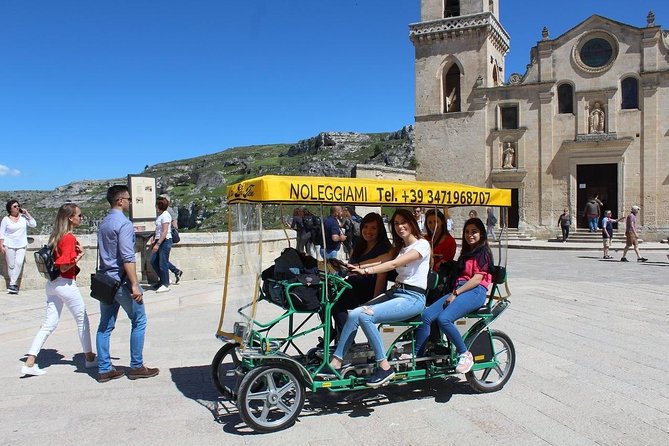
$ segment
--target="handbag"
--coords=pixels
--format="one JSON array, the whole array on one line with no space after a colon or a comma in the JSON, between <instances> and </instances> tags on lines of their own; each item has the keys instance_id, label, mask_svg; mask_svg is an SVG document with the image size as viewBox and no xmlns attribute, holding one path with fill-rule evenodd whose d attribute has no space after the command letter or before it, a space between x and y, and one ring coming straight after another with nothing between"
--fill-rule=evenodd
<instances>
[{"instance_id":1,"label":"handbag","mask_svg":"<svg viewBox=\"0 0 669 446\"><path fill-rule=\"evenodd\" d=\"M180 235L176 227L172 226L171 227L171 233L172 243L174 244L179 243L180 239Z\"/></svg>"},{"instance_id":2,"label":"handbag","mask_svg":"<svg viewBox=\"0 0 669 446\"><path fill-rule=\"evenodd\" d=\"M121 285L121 282L101 272L97 272L92 274L91 275L91 283L90 290L91 288L90 296L104 304L110 305L114 302L114 298Z\"/></svg>"},{"instance_id":3,"label":"handbag","mask_svg":"<svg viewBox=\"0 0 669 446\"><path fill-rule=\"evenodd\" d=\"M99 261L99 253L96 253L96 272L91 275L90 296L104 304L111 305L114 301L115 295L122 284L123 276L121 276L121 280L117 280L103 273L98 271Z\"/></svg>"}]
</instances>

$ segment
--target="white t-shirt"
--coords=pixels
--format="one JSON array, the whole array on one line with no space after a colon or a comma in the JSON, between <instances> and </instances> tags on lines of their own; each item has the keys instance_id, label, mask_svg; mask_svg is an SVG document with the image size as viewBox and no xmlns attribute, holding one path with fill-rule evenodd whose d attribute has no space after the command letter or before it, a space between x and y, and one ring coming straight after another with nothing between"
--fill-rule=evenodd
<instances>
[{"instance_id":1,"label":"white t-shirt","mask_svg":"<svg viewBox=\"0 0 669 446\"><path fill-rule=\"evenodd\" d=\"M36 222L33 218L29 219L21 214L19 219L16 223L12 221L9 216L5 216L0 223L0 237L3 241L3 246L10 248L17 249L26 247L28 243L27 236L27 227L36 227Z\"/></svg>"},{"instance_id":2,"label":"white t-shirt","mask_svg":"<svg viewBox=\"0 0 669 446\"><path fill-rule=\"evenodd\" d=\"M171 232L170 228L172 219L168 211L163 211L157 218L155 222L156 226L155 233L155 241L159 240L162 234L162 224L167 223L168 225L168 229L165 239L172 239Z\"/></svg>"},{"instance_id":3,"label":"white t-shirt","mask_svg":"<svg viewBox=\"0 0 669 446\"><path fill-rule=\"evenodd\" d=\"M430 258L431 250L429 242L424 239L420 239L412 244L401 249L398 254L398 257L413 249L419 253L421 258L404 266L397 268L398 276L396 282L419 287L425 289L427 286L427 277L430 267Z\"/></svg>"}]
</instances>

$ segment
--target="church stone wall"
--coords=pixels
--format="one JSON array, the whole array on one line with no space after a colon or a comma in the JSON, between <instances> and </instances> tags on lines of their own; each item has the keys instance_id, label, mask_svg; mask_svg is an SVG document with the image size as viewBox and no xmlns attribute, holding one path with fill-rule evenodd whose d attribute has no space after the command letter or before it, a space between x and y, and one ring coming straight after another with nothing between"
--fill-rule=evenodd
<instances>
[{"instance_id":1,"label":"church stone wall","mask_svg":"<svg viewBox=\"0 0 669 446\"><path fill-rule=\"evenodd\" d=\"M415 38L416 58L416 150L418 178L460 181L474 184L518 189L520 227L540 232L551 232L563 208L567 206L576 218L580 217L578 173L580 165L614 164L618 180L610 179L617 189L617 196L609 197L622 217L635 203L643 207L639 217L645 240L665 239L669 231L669 106L669 33L662 31L650 15L646 26L631 26L594 15L552 40L547 29L530 53L530 63L524 75L507 76L502 70L500 80L508 78L507 84L494 84L494 64L504 70L503 31L495 31L497 25L474 27L444 37L435 33L428 39ZM603 68L587 66L573 56L574 49L596 35L603 36L617 47L615 58ZM442 113L441 68L456 58L461 66L461 112ZM623 110L621 80L629 76L639 80L639 109ZM519 129L500 129L499 106L517 104L519 111ZM566 82L574 88L573 113L559 114L557 87ZM441 19L443 0L422 0L423 18ZM487 2L464 0L460 2L461 16L489 10ZM515 149L515 165L503 167L503 149L509 141ZM597 112L597 102L603 114L603 127L589 117ZM493 10L498 11L498 2L494 2ZM594 178L587 178L588 188Z\"/></svg>"}]
</instances>

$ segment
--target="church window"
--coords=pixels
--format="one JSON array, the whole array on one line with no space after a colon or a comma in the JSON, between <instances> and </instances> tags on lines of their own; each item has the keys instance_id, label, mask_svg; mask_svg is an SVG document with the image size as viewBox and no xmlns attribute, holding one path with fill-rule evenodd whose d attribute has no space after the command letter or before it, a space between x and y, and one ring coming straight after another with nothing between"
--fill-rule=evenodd
<instances>
[{"instance_id":1,"label":"church window","mask_svg":"<svg viewBox=\"0 0 669 446\"><path fill-rule=\"evenodd\" d=\"M610 43L605 38L593 38L584 43L580 52L581 60L588 66L594 68L598 68L607 64L610 60L613 54L613 49Z\"/></svg>"},{"instance_id":2,"label":"church window","mask_svg":"<svg viewBox=\"0 0 669 446\"><path fill-rule=\"evenodd\" d=\"M518 105L505 105L500 107L500 113L501 129L519 129L518 110Z\"/></svg>"},{"instance_id":3,"label":"church window","mask_svg":"<svg viewBox=\"0 0 669 446\"><path fill-rule=\"evenodd\" d=\"M621 83L622 98L622 102L621 109L638 109L639 107L638 90L639 92L638 84L638 80L633 77L628 77L623 79Z\"/></svg>"},{"instance_id":4,"label":"church window","mask_svg":"<svg viewBox=\"0 0 669 446\"><path fill-rule=\"evenodd\" d=\"M561 114L566 114L570 113L573 114L573 88L570 84L561 84L558 88L558 112Z\"/></svg>"},{"instance_id":5,"label":"church window","mask_svg":"<svg viewBox=\"0 0 669 446\"><path fill-rule=\"evenodd\" d=\"M582 36L573 47L572 54L573 60L580 69L588 73L600 73L609 69L612 65L618 55L619 47L616 37L607 31L601 30L596 30L587 33Z\"/></svg>"},{"instance_id":6,"label":"church window","mask_svg":"<svg viewBox=\"0 0 669 446\"><path fill-rule=\"evenodd\" d=\"M459 16L460 14L460 0L444 0L444 18Z\"/></svg>"},{"instance_id":7,"label":"church window","mask_svg":"<svg viewBox=\"0 0 669 446\"><path fill-rule=\"evenodd\" d=\"M443 105L444 113L461 111L460 84L461 73L457 64L453 64L447 71L444 71L443 80Z\"/></svg>"}]
</instances>

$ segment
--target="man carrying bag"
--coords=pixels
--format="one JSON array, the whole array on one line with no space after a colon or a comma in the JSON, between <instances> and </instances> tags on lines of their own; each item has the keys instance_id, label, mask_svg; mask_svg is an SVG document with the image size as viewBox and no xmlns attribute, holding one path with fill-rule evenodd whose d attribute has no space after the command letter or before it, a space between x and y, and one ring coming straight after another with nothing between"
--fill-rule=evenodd
<instances>
[{"instance_id":1,"label":"man carrying bag","mask_svg":"<svg viewBox=\"0 0 669 446\"><path fill-rule=\"evenodd\" d=\"M99 370L98 382L103 383L123 376L124 372L114 368L111 362L109 349L111 332L113 331L120 307L122 307L131 321L130 350L130 368L127 373L128 379L149 378L159 374L159 369L146 367L143 362L143 350L145 331L147 322L143 298L143 291L139 285L136 270L134 246L135 238L133 225L124 214L129 211L131 199L127 186L115 184L108 189L106 198L112 208L99 226L98 237L99 267L96 273L105 275L112 279L121 283L110 303L100 301L100 321L96 336Z\"/></svg>"}]
</instances>

